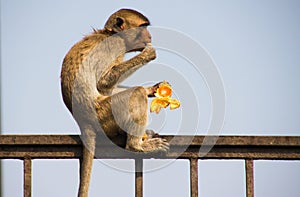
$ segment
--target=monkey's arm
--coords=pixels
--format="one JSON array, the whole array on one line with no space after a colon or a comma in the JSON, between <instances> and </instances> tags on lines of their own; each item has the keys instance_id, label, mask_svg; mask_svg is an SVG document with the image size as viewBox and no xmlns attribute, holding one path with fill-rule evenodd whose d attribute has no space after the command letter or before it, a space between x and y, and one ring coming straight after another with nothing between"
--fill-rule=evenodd
<instances>
[{"instance_id":1,"label":"monkey's arm","mask_svg":"<svg viewBox=\"0 0 300 197\"><path fill-rule=\"evenodd\" d=\"M118 82L118 81L126 76L131 73L138 69L152 60L156 58L155 50L153 47L147 46L141 53L126 61L122 62L119 64L112 66L108 72L102 72L105 73L100 78L97 83L97 89L100 91L107 90L113 88Z\"/></svg>"}]
</instances>

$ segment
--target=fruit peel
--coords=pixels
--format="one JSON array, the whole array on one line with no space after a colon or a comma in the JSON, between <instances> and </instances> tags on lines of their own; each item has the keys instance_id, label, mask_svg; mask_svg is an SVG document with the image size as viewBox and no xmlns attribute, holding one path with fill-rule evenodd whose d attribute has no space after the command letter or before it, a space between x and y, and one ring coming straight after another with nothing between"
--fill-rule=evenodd
<instances>
[{"instance_id":1,"label":"fruit peel","mask_svg":"<svg viewBox=\"0 0 300 197\"><path fill-rule=\"evenodd\" d=\"M170 85L165 81L161 83L157 89L155 94L153 94L157 97L153 99L150 105L150 112L156 112L157 114L160 112L161 108L165 108L169 106L170 104L170 109L172 110L180 107L180 102L176 99L170 98L172 94L172 89Z\"/></svg>"}]
</instances>

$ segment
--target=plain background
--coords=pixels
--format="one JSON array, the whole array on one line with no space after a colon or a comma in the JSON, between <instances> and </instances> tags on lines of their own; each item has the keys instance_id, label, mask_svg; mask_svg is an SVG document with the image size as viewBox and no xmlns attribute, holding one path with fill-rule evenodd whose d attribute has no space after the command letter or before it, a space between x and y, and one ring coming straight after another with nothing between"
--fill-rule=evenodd
<instances>
[{"instance_id":1,"label":"plain background","mask_svg":"<svg viewBox=\"0 0 300 197\"><path fill-rule=\"evenodd\" d=\"M2 134L79 134L79 129L61 100L59 78L62 59L71 46L94 28L102 28L108 16L115 11L123 7L137 9L146 15L151 21L152 25L170 28L187 34L207 50L218 67L226 88L226 119L221 135L294 135L299 136L300 132L300 62L299 58L300 50L300 0L288 0L240 1L236 0L222 1L126 1L81 1L77 0L55 1L45 0L41 1L33 0L22 1L14 0L1 0L1 62ZM34 160L33 165L33 197L76 196L78 184L78 160ZM283 196L296 197L300 196L300 163L296 161L256 161L255 166L255 197L279 197ZM225 161L207 160L199 162L200 183L200 196L208 197L229 196L236 197L245 196L244 161ZM145 196L187 196L189 192L189 161L179 160L166 167L145 174L144 188ZM90 191L90 196L134 196L134 174L117 170L95 160ZM22 197L22 161L6 160L3 163L2 196L7 197ZM197 131L184 131L187 135L194 132L205 135L210 113L209 93L202 79L192 71L187 78L199 78L190 86L196 89L196 95L200 112L200 122ZM159 51L157 60L174 68L182 66L187 63L163 51ZM160 128L162 134L176 134L173 129L175 123L167 115L177 117L179 111L162 114L165 126L161 129L158 124L153 126ZM149 66L132 77L128 83L139 84L151 67ZM110 161L116 165L133 168L133 161L129 160ZM144 162L146 169L169 161L149 160ZM195 103L188 102L189 98L179 95L186 108L193 107ZM153 116L151 121L159 123L157 116ZM187 118L194 119L191 111Z\"/></svg>"}]
</instances>

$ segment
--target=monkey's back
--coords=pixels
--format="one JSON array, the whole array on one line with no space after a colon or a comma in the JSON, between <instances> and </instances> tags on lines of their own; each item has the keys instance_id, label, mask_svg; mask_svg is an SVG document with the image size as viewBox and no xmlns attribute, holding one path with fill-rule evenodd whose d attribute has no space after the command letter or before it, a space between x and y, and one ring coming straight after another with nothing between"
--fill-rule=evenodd
<instances>
[{"instance_id":1,"label":"monkey's back","mask_svg":"<svg viewBox=\"0 0 300 197\"><path fill-rule=\"evenodd\" d=\"M102 30L98 30L86 36L80 41L75 44L68 52L65 57L63 61L61 73L61 89L64 102L67 107L72 114L72 97L74 85L74 82L76 78L78 72L83 62L87 57L90 51L107 37L109 36Z\"/></svg>"}]
</instances>

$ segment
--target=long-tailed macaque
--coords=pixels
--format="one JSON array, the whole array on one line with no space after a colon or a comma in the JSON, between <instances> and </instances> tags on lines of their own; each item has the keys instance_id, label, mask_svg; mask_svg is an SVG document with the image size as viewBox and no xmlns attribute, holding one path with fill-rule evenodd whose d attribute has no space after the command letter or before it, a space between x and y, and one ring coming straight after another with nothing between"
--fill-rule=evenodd
<instances>
[{"instance_id":1,"label":"long-tailed macaque","mask_svg":"<svg viewBox=\"0 0 300 197\"><path fill-rule=\"evenodd\" d=\"M104 133L111 141L119 144L128 150L140 152L146 152L167 151L170 145L164 140L158 137L144 139L145 129L148 119L148 103L147 98L153 96L157 89L159 83L153 86L147 87L140 86L126 89L118 87L118 84L139 68L156 58L155 50L152 46L151 41L151 36L146 27L151 24L146 17L137 11L129 9L122 9L110 15L103 29L99 30L95 30L73 46L64 58L61 73L61 87L64 102L80 127L82 139L84 139L83 154L80 164L80 183L78 196L83 197L87 197L90 180L92 165L95 152L96 137ZM135 56L128 60L124 61L124 55L129 52L140 52Z\"/></svg>"}]
</instances>

